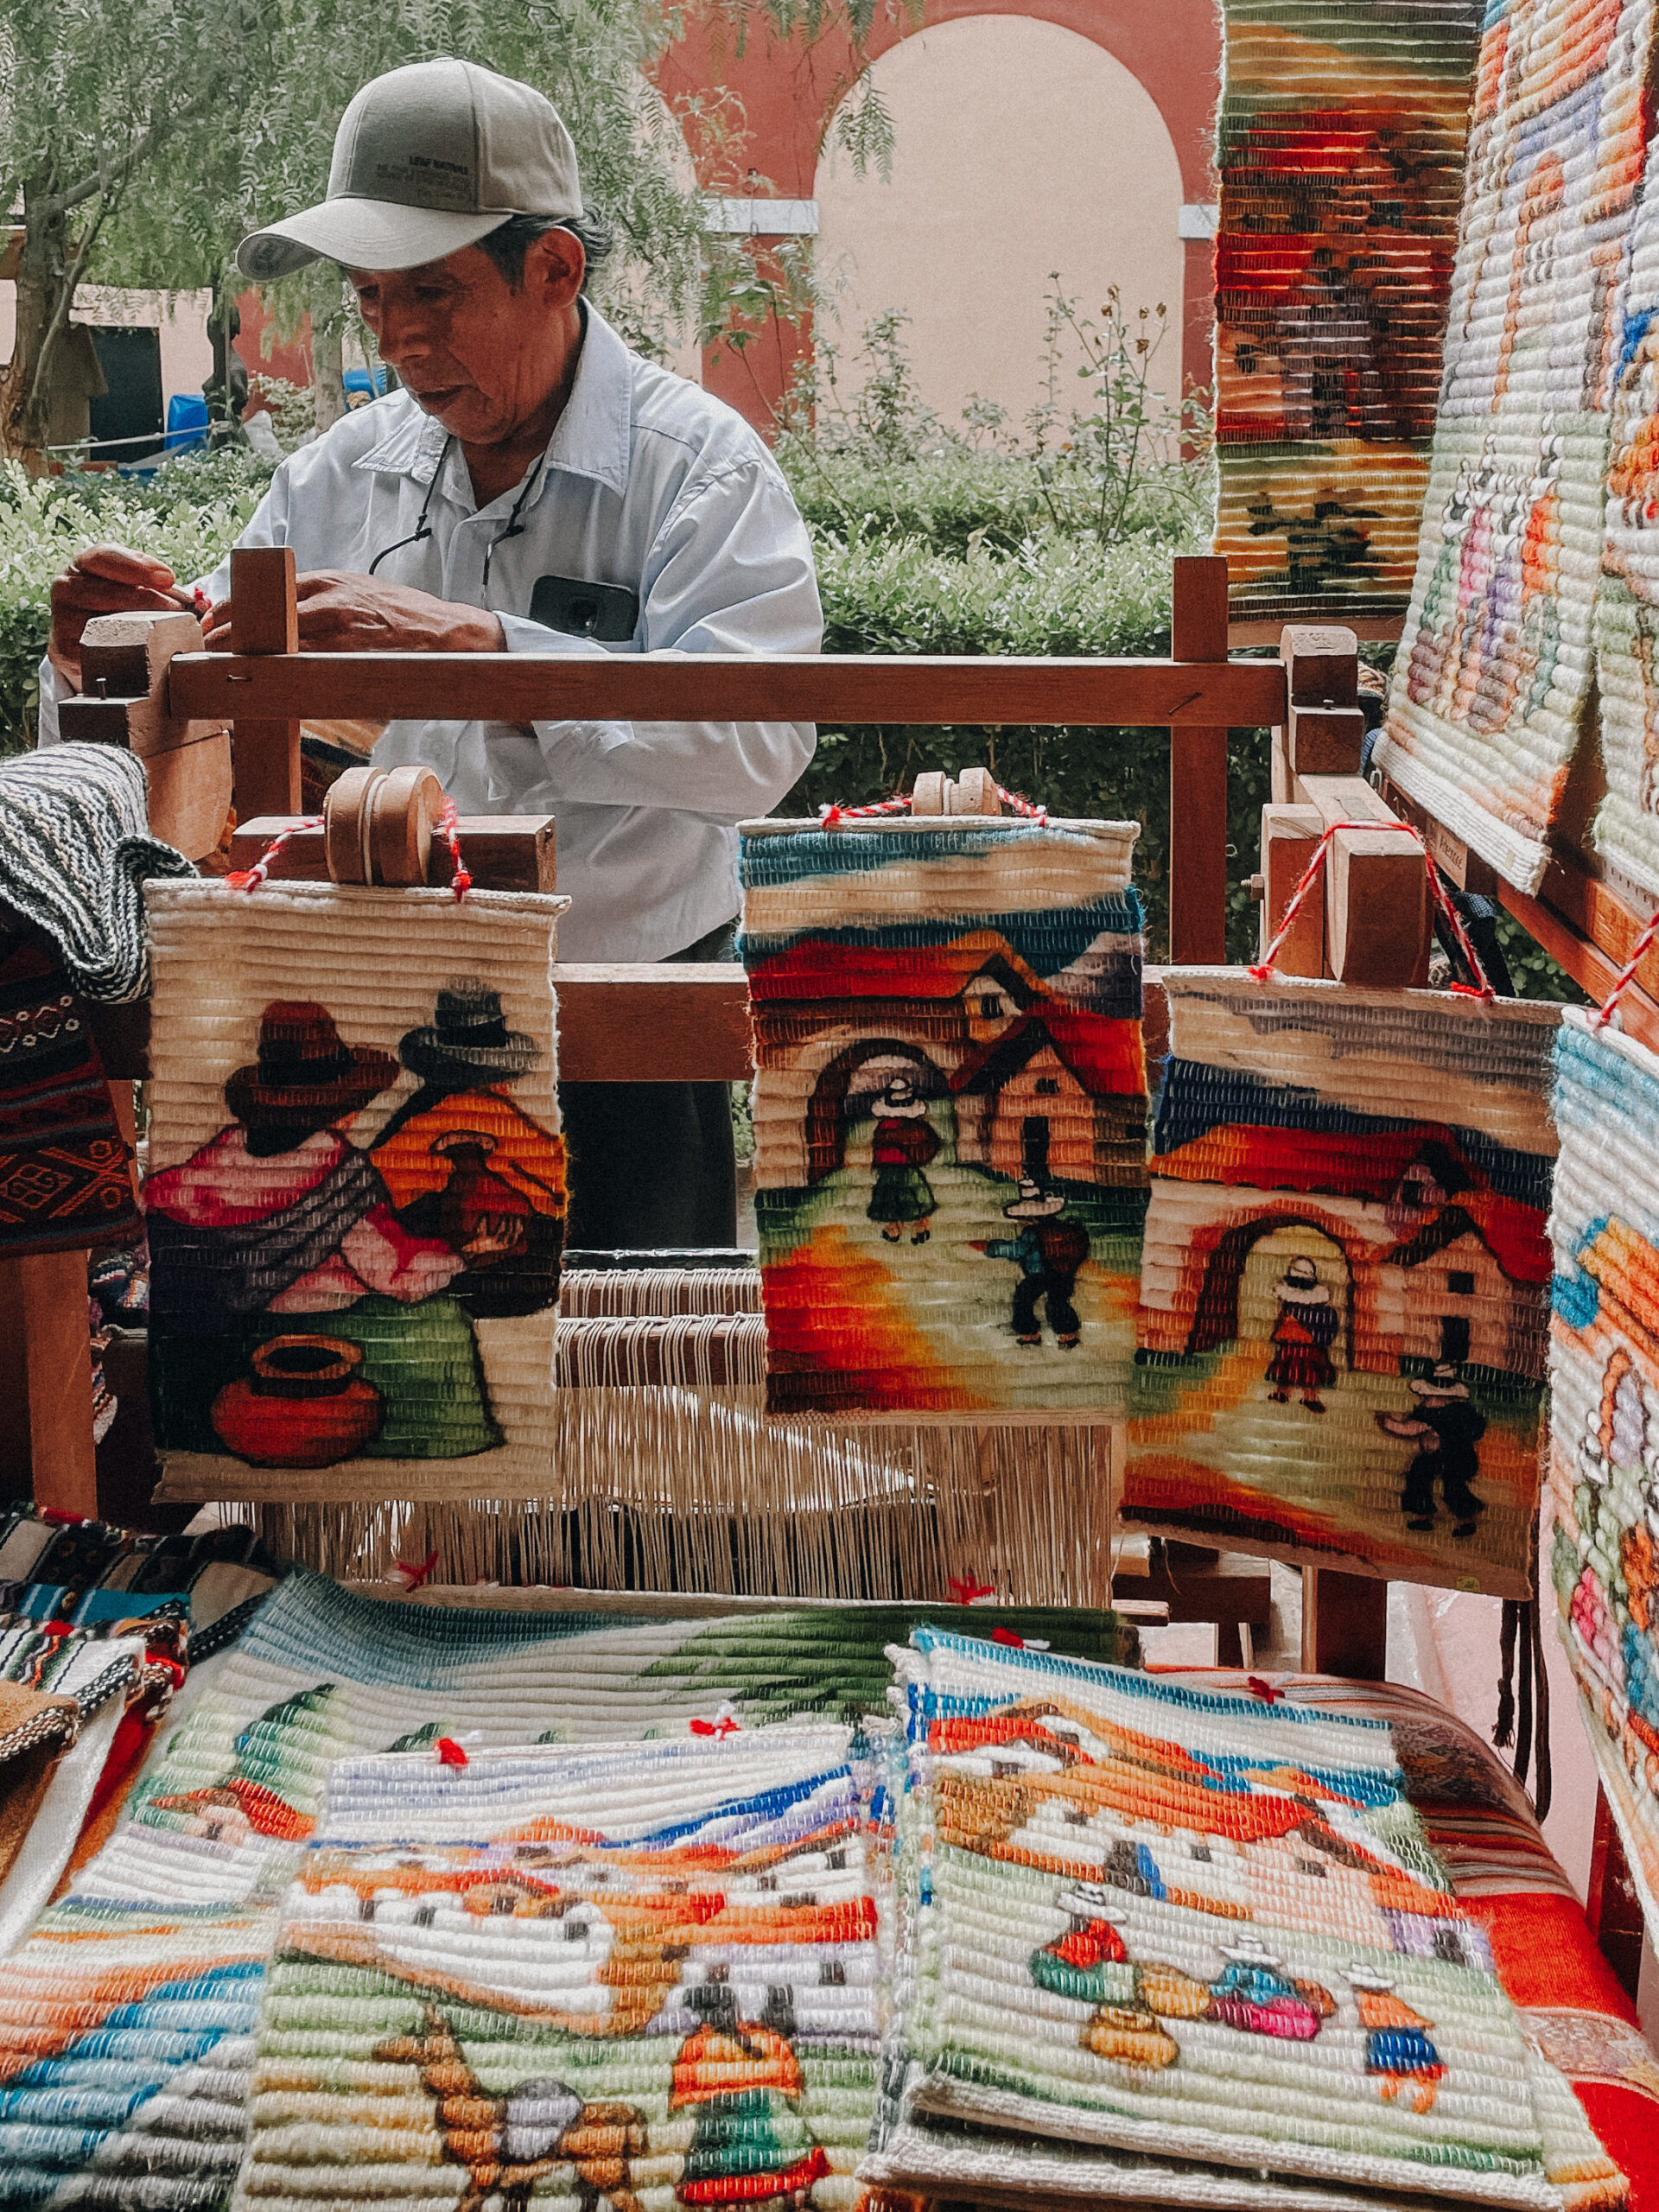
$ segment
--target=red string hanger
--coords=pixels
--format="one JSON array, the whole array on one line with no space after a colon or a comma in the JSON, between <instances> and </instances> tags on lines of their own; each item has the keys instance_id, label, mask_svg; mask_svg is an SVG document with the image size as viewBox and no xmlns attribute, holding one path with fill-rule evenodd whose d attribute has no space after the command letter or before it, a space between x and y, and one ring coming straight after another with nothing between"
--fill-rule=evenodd
<instances>
[{"instance_id":1,"label":"red string hanger","mask_svg":"<svg viewBox=\"0 0 1659 2212\"><path fill-rule=\"evenodd\" d=\"M1640 964L1659 934L1659 910L1655 914L1637 940L1626 963L1616 977L1592 1023L1592 1030L1599 1032L1605 1027L1614 1016L1619 1001L1632 982Z\"/></svg>"},{"instance_id":2,"label":"red string hanger","mask_svg":"<svg viewBox=\"0 0 1659 2212\"><path fill-rule=\"evenodd\" d=\"M250 868L231 872L224 879L228 888L251 893L268 880L273 861L286 845L302 832L324 829L327 819L323 815L296 820L268 842L259 857ZM443 799L435 830L448 848L453 863L452 887L458 904L473 887L473 878L463 862L458 832L458 811L454 799L447 797Z\"/></svg>"},{"instance_id":3,"label":"red string hanger","mask_svg":"<svg viewBox=\"0 0 1659 2212\"><path fill-rule=\"evenodd\" d=\"M878 817L913 811L913 795L901 793L883 801L853 806L837 804L823 805L819 808L819 820L823 827L833 829L858 819ZM1046 826L1049 819L1046 809L1000 785L995 786L999 800L1014 814ZM927 822L956 826L989 817L970 815L925 817Z\"/></svg>"},{"instance_id":4,"label":"red string hanger","mask_svg":"<svg viewBox=\"0 0 1659 2212\"><path fill-rule=\"evenodd\" d=\"M1420 842L1431 893L1471 973L1479 980L1474 986L1453 981L1448 988L1454 993L1491 1001L1496 995L1461 918L1445 887L1433 858L1411 824L1400 822L1338 821L1327 826L1305 872L1290 897L1280 925L1260 961L1248 970L1257 981L1268 982L1299 911L1324 872L1333 836L1342 830L1395 832L1407 835Z\"/></svg>"}]
</instances>

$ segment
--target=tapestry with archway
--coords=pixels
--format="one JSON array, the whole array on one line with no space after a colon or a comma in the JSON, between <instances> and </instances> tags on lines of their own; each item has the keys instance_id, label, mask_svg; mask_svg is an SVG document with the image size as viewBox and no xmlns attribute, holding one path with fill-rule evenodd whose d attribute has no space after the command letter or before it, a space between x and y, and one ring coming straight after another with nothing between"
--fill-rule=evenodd
<instances>
[{"instance_id":1,"label":"tapestry with archway","mask_svg":"<svg viewBox=\"0 0 1659 2212\"><path fill-rule=\"evenodd\" d=\"M860 1040L842 1051L819 1074L806 1109L808 1177L816 1185L844 1166L849 1118L855 1075L874 1061L894 1059L907 1062L922 1072L922 1080L912 1084L918 1096L925 1100L945 1097L949 1086L944 1072L921 1048L900 1038L871 1038Z\"/></svg>"}]
</instances>

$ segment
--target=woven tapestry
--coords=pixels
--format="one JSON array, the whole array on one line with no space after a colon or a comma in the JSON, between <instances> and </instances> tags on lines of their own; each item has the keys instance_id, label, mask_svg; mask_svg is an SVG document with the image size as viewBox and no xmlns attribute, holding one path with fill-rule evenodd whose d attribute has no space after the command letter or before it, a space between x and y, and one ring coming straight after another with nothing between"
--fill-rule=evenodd
<instances>
[{"instance_id":1,"label":"woven tapestry","mask_svg":"<svg viewBox=\"0 0 1659 2212\"><path fill-rule=\"evenodd\" d=\"M48 939L10 930L0 914L0 1256L82 1249L142 1236L143 1225L134 1193L131 1151L117 1125L100 1057L92 1037L86 1009Z\"/></svg>"},{"instance_id":2,"label":"woven tapestry","mask_svg":"<svg viewBox=\"0 0 1659 2212\"><path fill-rule=\"evenodd\" d=\"M142 2202L158 2172L172 2192L163 2209L219 2203L240 2161L256 2024L278 1906L315 1829L333 1762L356 1752L421 1751L438 1770L446 1738L473 1759L497 1747L661 1738L722 1740L730 1731L820 1713L847 1725L889 1710L884 1647L905 1637L920 1609L787 1607L689 1619L632 1616L625 1597L609 1612L494 1612L372 1601L303 1571L269 1594L238 1642L196 1683L146 1764L113 1833L0 1971L0 2085L5 2093L0 2205L41 2204L57 2190L105 2209ZM1122 1656L1131 1630L1101 1612L975 1609L987 1632L1039 1637L1088 1659ZM459 2202L465 2184L457 2172L442 2201ZM73 2126L63 2120L67 2100L83 2098Z\"/></svg>"},{"instance_id":3,"label":"woven tapestry","mask_svg":"<svg viewBox=\"0 0 1659 2212\"><path fill-rule=\"evenodd\" d=\"M944 2193L963 2167L933 2159L925 2123L947 2120L983 2131L975 2183L1012 2196L1035 2152L1039 2188L1072 2145L1087 2145L1096 2195L1180 2205L1338 2206L1348 2191L1382 2188L1518 2208L1621 2202L1624 2189L1563 2080L1532 2045L1497 1979L1485 1930L1460 1906L1410 1804L1389 1727L1272 1694L1218 1694L919 1629L906 1655L910 1759L899 1796L900 2008L870 2175Z\"/></svg>"},{"instance_id":4,"label":"woven tapestry","mask_svg":"<svg viewBox=\"0 0 1659 2212\"><path fill-rule=\"evenodd\" d=\"M285 1901L259 2038L241 2200L284 2212L339 2205L363 2196L365 2134L380 2145L372 2194L425 2201L442 2176L444 2200L471 2212L547 2199L620 2211L763 2204L850 2212L875 2099L880 1999L872 1840L844 1728L776 1728L658 1745L484 1751L454 1767L417 1754L340 1762L330 1778L326 1812Z\"/></svg>"},{"instance_id":5,"label":"woven tapestry","mask_svg":"<svg viewBox=\"0 0 1659 2212\"><path fill-rule=\"evenodd\" d=\"M1155 1127L1124 1519L1158 1529L1190 1530L1289 1560L1523 1598L1530 1589L1548 1311L1546 1226L1554 1139L1547 1103L1557 1008L1528 1003L1252 976L1245 970L1168 970L1172 1052Z\"/></svg>"},{"instance_id":6,"label":"woven tapestry","mask_svg":"<svg viewBox=\"0 0 1659 2212\"><path fill-rule=\"evenodd\" d=\"M1555 1111L1561 1146L1550 1226L1555 1269L1550 1369L1552 1399L1550 1484L1554 1526L1548 1553L1562 1632L1581 1690L1581 1708L1651 1929L1659 1930L1659 1058L1610 1027L1596 1029L1592 1013L1567 1009L1559 1034Z\"/></svg>"},{"instance_id":7,"label":"woven tapestry","mask_svg":"<svg viewBox=\"0 0 1659 2212\"><path fill-rule=\"evenodd\" d=\"M1217 160L1222 184L1216 258L1216 385L1220 496L1215 550L1228 556L1235 619L1339 620L1403 615L1409 594L1437 405L1471 94L1482 10L1474 0L1224 0L1225 64Z\"/></svg>"},{"instance_id":8,"label":"woven tapestry","mask_svg":"<svg viewBox=\"0 0 1659 2212\"><path fill-rule=\"evenodd\" d=\"M1593 841L1605 861L1630 880L1649 906L1659 894L1659 668L1655 667L1659 631L1659 478L1654 454L1659 440L1659 207L1649 194L1637 211L1626 287L1620 302L1602 563L1595 621L1599 731L1607 792L1593 822Z\"/></svg>"},{"instance_id":9,"label":"woven tapestry","mask_svg":"<svg viewBox=\"0 0 1659 2212\"><path fill-rule=\"evenodd\" d=\"M1378 760L1402 787L1522 890L1535 890L1546 864L1545 842L1586 712L1591 669L1591 620L1602 551L1604 491L1621 284L1643 165L1652 0L1609 0L1588 11L1575 0L1490 10L1482 48L1447 335L1446 370L1409 616L1392 677L1389 719Z\"/></svg>"},{"instance_id":10,"label":"woven tapestry","mask_svg":"<svg viewBox=\"0 0 1659 2212\"><path fill-rule=\"evenodd\" d=\"M268 881L253 891L200 882L148 886L153 968L149 1166L145 1193L151 1257L150 1370L158 1445L188 1473L253 1467L376 1471L394 1496L397 1478L461 1459L476 1463L480 1484L545 1476L551 1427L553 1328L566 1201L550 970L558 900L528 893L388 891Z\"/></svg>"},{"instance_id":11,"label":"woven tapestry","mask_svg":"<svg viewBox=\"0 0 1659 2212\"><path fill-rule=\"evenodd\" d=\"M1135 824L976 819L931 829L901 822L833 827L765 820L743 826L743 953L753 1010L758 1071L753 1091L758 1222L768 1341L768 1410L855 1421L1059 1421L1122 1407L1132 1352L1135 1281L1146 1194L1141 906L1128 881Z\"/></svg>"}]
</instances>

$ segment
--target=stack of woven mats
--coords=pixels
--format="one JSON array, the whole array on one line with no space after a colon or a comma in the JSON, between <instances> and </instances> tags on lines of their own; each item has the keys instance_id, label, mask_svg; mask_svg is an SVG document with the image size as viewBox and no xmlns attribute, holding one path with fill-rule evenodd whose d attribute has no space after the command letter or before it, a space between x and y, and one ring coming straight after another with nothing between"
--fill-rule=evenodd
<instances>
[{"instance_id":1,"label":"stack of woven mats","mask_svg":"<svg viewBox=\"0 0 1659 2212\"><path fill-rule=\"evenodd\" d=\"M1315 2208L1411 2198L1515 2206L1611 2205L1627 2202L1627 2183L1501 1982L1488 1929L1459 1897L1407 1794L1395 1737L1384 1719L1239 1684L1211 1690L920 1630L905 1662L911 1726L899 1818L899 1961L880 2129L864 2177L905 2189L971 2195L976 2203L1089 2201Z\"/></svg>"},{"instance_id":2,"label":"stack of woven mats","mask_svg":"<svg viewBox=\"0 0 1659 2212\"><path fill-rule=\"evenodd\" d=\"M882 1653L921 1618L996 1624L1004 1635L1045 1639L1086 1661L1134 1660L1134 1633L1109 1613L883 1607L749 1611L686 1620L613 1611L484 1611L365 1599L315 1574L296 1573L264 1601L237 1643L194 1671L111 1838L0 1972L0 2203L215 2208L225 2197L243 2152L252 2040L279 1903L312 1836L335 1763L369 1751L413 1753L423 1773L468 1770L492 1749L669 1736L723 1742L733 1731L804 1713L851 1717L885 1710L891 1671ZM404 2172L390 2196L481 2206L428 2130L415 2138L364 2138ZM413 2094L390 2059L353 2058L338 2079ZM875 2062L866 2053L861 2083L845 2093L868 2116ZM429 2058L464 2105L471 2093L447 2059ZM814 2193L823 2208L848 2199L823 2190L846 2177L843 2162ZM286 2034L282 2003L274 1997L266 2034ZM467 2044L475 2016L463 2010L457 2031ZM296 2050L317 2056L298 2026ZM667 2190L643 2212L674 2202Z\"/></svg>"}]
</instances>

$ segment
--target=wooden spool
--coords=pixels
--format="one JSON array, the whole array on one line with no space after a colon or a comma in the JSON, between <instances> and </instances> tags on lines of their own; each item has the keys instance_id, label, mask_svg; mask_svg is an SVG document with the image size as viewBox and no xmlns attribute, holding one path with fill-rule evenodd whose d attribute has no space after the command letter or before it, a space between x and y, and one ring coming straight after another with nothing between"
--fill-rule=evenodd
<instances>
[{"instance_id":1,"label":"wooden spool","mask_svg":"<svg viewBox=\"0 0 1659 2212\"><path fill-rule=\"evenodd\" d=\"M963 770L955 780L937 771L921 772L914 781L912 803L912 818L974 816L1001 816L1001 802L995 779L987 768L975 766Z\"/></svg>"},{"instance_id":2,"label":"wooden spool","mask_svg":"<svg viewBox=\"0 0 1659 2212\"><path fill-rule=\"evenodd\" d=\"M334 882L400 887L426 883L434 830L442 807L442 791L437 778L428 767L407 766L388 772L365 767L350 770L339 778L325 796L324 842L329 876Z\"/></svg>"}]
</instances>

